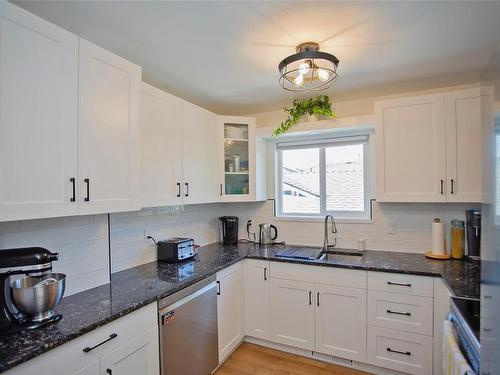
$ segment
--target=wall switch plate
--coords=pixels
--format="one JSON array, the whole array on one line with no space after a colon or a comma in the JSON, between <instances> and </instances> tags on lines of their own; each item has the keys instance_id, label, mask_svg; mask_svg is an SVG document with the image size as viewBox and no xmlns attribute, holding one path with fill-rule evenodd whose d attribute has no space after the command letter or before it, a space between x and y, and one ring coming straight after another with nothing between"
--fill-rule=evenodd
<instances>
[{"instance_id":1,"label":"wall switch plate","mask_svg":"<svg viewBox=\"0 0 500 375\"><path fill-rule=\"evenodd\" d=\"M396 232L396 224L394 219L389 219L386 221L387 229L387 233L390 234L395 234Z\"/></svg>"}]
</instances>

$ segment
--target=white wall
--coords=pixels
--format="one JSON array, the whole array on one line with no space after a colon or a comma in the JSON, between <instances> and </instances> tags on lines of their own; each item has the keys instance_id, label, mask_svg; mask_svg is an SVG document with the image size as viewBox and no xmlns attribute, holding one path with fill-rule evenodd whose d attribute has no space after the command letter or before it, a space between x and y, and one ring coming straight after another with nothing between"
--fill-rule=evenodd
<instances>
[{"instance_id":1,"label":"white wall","mask_svg":"<svg viewBox=\"0 0 500 375\"><path fill-rule=\"evenodd\" d=\"M107 215L95 215L20 221L0 223L0 250L5 249L22 247L39 246L45 247L51 251L59 253L59 260L53 263L53 271L67 274L65 296L70 295L96 286L105 284L109 282L109 256Z\"/></svg>"}]
</instances>

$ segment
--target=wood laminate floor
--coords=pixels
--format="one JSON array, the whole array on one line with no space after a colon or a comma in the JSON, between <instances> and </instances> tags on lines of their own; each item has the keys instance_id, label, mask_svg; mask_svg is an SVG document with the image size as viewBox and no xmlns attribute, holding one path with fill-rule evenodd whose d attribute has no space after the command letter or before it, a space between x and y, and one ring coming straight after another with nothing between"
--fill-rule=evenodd
<instances>
[{"instance_id":1,"label":"wood laminate floor","mask_svg":"<svg viewBox=\"0 0 500 375\"><path fill-rule=\"evenodd\" d=\"M231 355L217 371L214 375L309 375L368 375L368 373L311 359L248 343L242 343L238 349Z\"/></svg>"}]
</instances>

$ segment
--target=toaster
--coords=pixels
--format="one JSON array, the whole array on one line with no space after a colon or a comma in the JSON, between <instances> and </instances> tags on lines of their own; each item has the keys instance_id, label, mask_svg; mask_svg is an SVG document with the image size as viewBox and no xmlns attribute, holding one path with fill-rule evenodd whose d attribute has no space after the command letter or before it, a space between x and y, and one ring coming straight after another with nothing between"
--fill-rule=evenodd
<instances>
[{"instance_id":1,"label":"toaster","mask_svg":"<svg viewBox=\"0 0 500 375\"><path fill-rule=\"evenodd\" d=\"M162 241L158 241L157 246L157 256L158 260L168 262L180 262L184 260L192 258L196 255L195 251L194 240L187 238L179 238L177 237Z\"/></svg>"}]
</instances>

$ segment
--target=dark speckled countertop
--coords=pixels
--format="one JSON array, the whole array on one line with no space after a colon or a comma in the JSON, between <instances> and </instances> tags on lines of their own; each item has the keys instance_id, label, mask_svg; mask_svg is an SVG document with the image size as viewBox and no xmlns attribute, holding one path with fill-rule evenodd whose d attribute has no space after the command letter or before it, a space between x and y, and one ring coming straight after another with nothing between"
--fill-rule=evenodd
<instances>
[{"instance_id":1,"label":"dark speckled countertop","mask_svg":"<svg viewBox=\"0 0 500 375\"><path fill-rule=\"evenodd\" d=\"M421 254L374 251L366 251L362 257L339 257L333 260L295 260L279 258L274 255L284 246L261 246L248 243L241 243L237 246L226 246L217 243L201 247L195 260L180 264L170 264L159 262L153 262L112 274L111 283L64 298L56 310L64 316L60 323L32 331L27 331L8 336L0 336L0 373L37 356L148 304L170 295L247 257L255 259L268 259L273 261L290 262L323 266L402 273L442 277L452 292L457 296L473 298L479 298L480 276L479 265L462 261L439 261L427 259Z\"/></svg>"}]
</instances>

